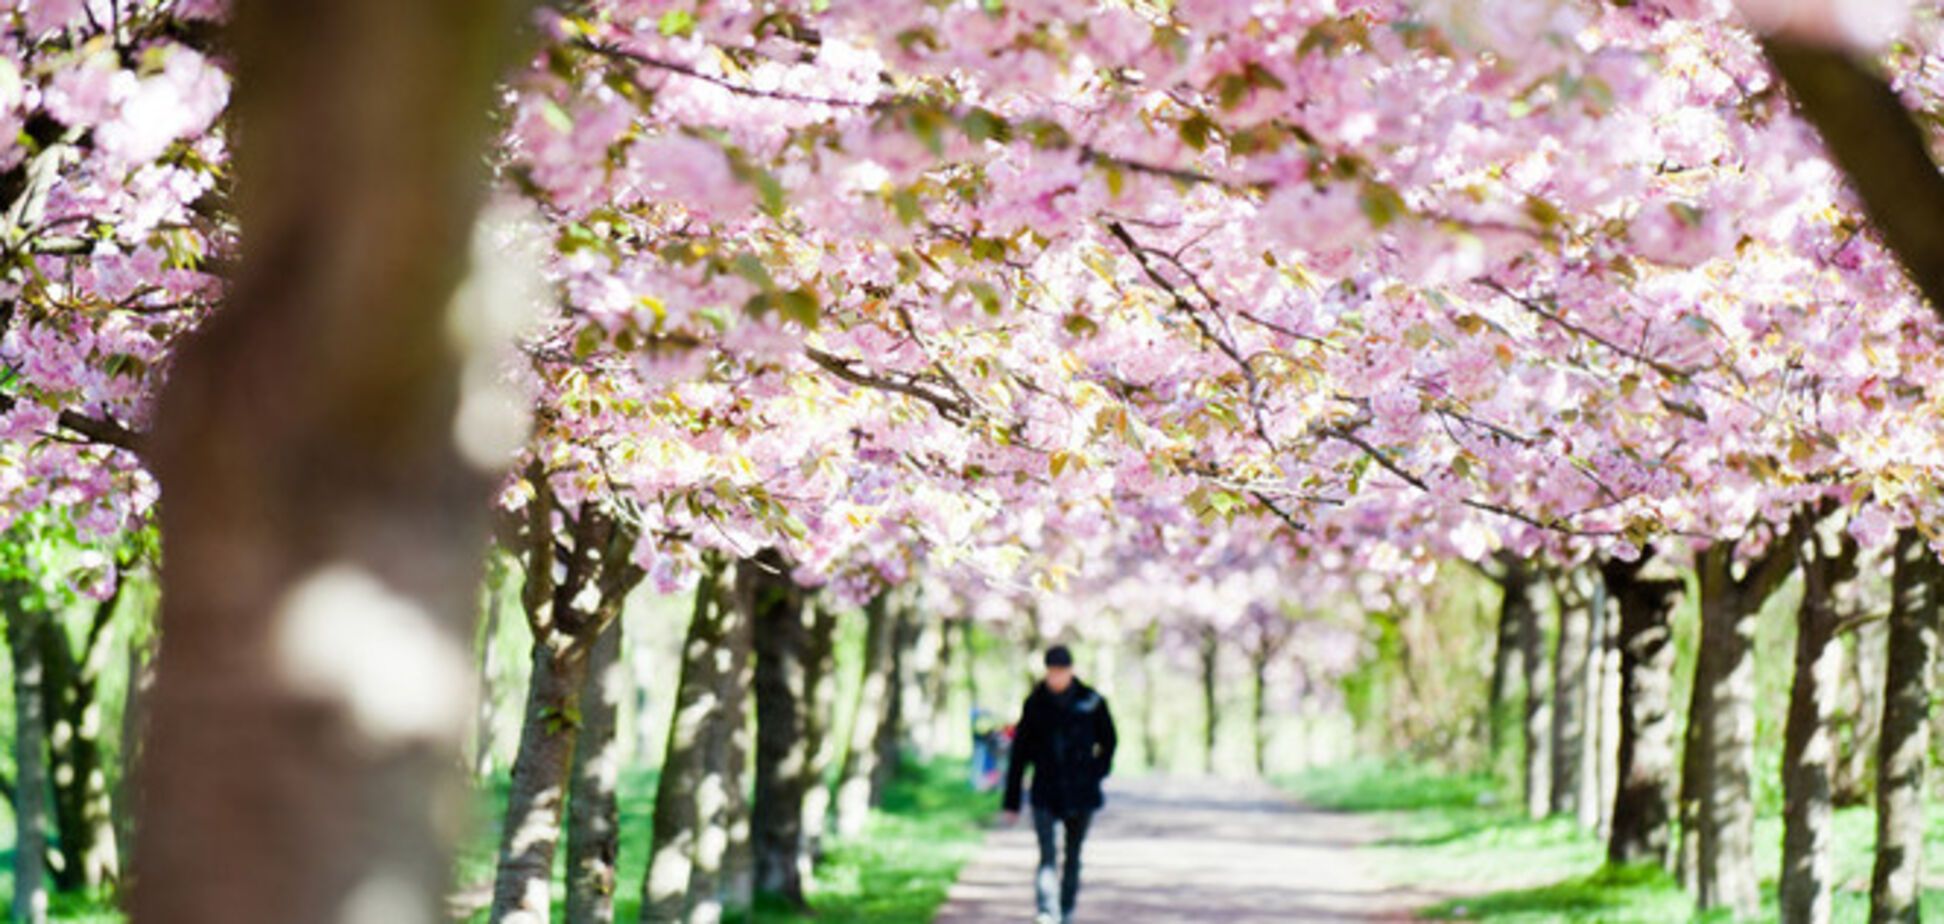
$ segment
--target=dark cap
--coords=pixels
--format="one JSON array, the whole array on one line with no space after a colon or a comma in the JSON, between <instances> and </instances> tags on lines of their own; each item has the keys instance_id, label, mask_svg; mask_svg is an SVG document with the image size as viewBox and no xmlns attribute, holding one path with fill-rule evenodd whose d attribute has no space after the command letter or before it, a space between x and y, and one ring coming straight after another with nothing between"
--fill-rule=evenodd
<instances>
[{"instance_id":1,"label":"dark cap","mask_svg":"<svg viewBox=\"0 0 1944 924\"><path fill-rule=\"evenodd\" d=\"M1046 667L1072 667L1074 662L1070 651L1065 645L1055 645L1047 650L1044 657L1044 663Z\"/></svg>"}]
</instances>

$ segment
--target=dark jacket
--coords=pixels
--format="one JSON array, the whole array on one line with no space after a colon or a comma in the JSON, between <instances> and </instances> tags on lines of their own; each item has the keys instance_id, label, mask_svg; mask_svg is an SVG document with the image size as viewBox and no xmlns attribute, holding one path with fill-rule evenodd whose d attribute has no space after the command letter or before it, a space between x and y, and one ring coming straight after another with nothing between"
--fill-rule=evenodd
<instances>
[{"instance_id":1,"label":"dark jacket","mask_svg":"<svg viewBox=\"0 0 1944 924\"><path fill-rule=\"evenodd\" d=\"M1041 682L1026 699L1012 747L1003 805L1007 811L1020 810L1023 778L1028 764L1034 767L1031 795L1033 805L1061 815L1098 810L1104 802L1100 783L1110 773L1117 742L1116 730L1105 698L1076 679L1064 694L1054 694Z\"/></svg>"}]
</instances>

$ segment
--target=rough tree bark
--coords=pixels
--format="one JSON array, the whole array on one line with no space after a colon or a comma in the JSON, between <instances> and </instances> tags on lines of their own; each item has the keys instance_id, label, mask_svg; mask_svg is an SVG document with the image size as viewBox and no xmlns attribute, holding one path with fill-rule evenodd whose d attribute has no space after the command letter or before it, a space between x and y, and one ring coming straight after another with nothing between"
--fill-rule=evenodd
<instances>
[{"instance_id":1,"label":"rough tree bark","mask_svg":"<svg viewBox=\"0 0 1944 924\"><path fill-rule=\"evenodd\" d=\"M1877 789L1877 841L1871 893L1872 924L1916 924L1920 919L1924 851L1926 787L1929 752L1929 715L1939 629L1940 594L1944 594L1944 567L1921 534L1908 528L1897 536L1881 731Z\"/></svg>"},{"instance_id":2,"label":"rough tree bark","mask_svg":"<svg viewBox=\"0 0 1944 924\"><path fill-rule=\"evenodd\" d=\"M754 688L757 720L755 786L752 818L755 888L758 895L773 896L795 910L806 908L802 870L804 801L810 785L809 682L810 635L804 620L803 594L789 578L787 562L772 551L738 564L735 598L752 620L755 652Z\"/></svg>"},{"instance_id":3,"label":"rough tree bark","mask_svg":"<svg viewBox=\"0 0 1944 924\"><path fill-rule=\"evenodd\" d=\"M566 869L568 891L565 906L566 924L612 924L615 918L614 905L619 845L618 785L621 760L617 723L623 689L627 686L621 656L624 632L621 619L616 617L601 632L590 653L579 699L580 715L569 798Z\"/></svg>"},{"instance_id":4,"label":"rough tree bark","mask_svg":"<svg viewBox=\"0 0 1944 924\"><path fill-rule=\"evenodd\" d=\"M455 301L483 191L495 85L503 64L516 60L523 16L517 0L241 0L228 38L236 63L236 201L245 243L226 305L181 346L159 400L147 456L161 485L163 569L160 645L142 787L132 918L145 924L321 924L346 920L443 921L472 694L468 649L497 448L455 439L464 366L503 346L489 325L466 324L467 344L453 345Z\"/></svg>"},{"instance_id":5,"label":"rough tree bark","mask_svg":"<svg viewBox=\"0 0 1944 924\"><path fill-rule=\"evenodd\" d=\"M1756 615L1769 596L1783 583L1795 564L1794 539L1783 534L1747 566L1742 578L1732 574L1736 542L1718 542L1698 553L1701 629L1681 774L1680 815L1682 834L1678 867L1683 881L1703 909L1726 908L1740 915L1752 914L1760 902L1753 858L1753 777L1755 726L1752 647Z\"/></svg>"},{"instance_id":6,"label":"rough tree bark","mask_svg":"<svg viewBox=\"0 0 1944 924\"><path fill-rule=\"evenodd\" d=\"M58 851L61 861L55 872L55 886L65 892L98 890L118 879L121 868L113 802L103 750L98 691L103 662L110 651L103 641L120 604L123 585L119 580L109 598L97 604L78 648L59 618L40 619L37 634L41 654L43 714L47 727Z\"/></svg>"},{"instance_id":7,"label":"rough tree bark","mask_svg":"<svg viewBox=\"0 0 1944 924\"><path fill-rule=\"evenodd\" d=\"M721 626L721 647L715 654L721 665L715 697L720 705L706 739L705 772L697 796L700 825L689 889L687 919L695 924L711 924L750 904L753 882L746 772L750 751L748 695L752 666L752 627L747 613L725 594L717 609Z\"/></svg>"},{"instance_id":8,"label":"rough tree bark","mask_svg":"<svg viewBox=\"0 0 1944 924\"><path fill-rule=\"evenodd\" d=\"M836 790L835 832L840 837L853 837L862 831L873 803L873 780L878 774L879 751L877 745L878 730L883 721L893 677L895 618L891 612L892 603L890 591L875 596L865 607L867 624L861 679L848 737L848 743Z\"/></svg>"},{"instance_id":9,"label":"rough tree bark","mask_svg":"<svg viewBox=\"0 0 1944 924\"><path fill-rule=\"evenodd\" d=\"M1555 583L1559 614L1553 659L1550 754L1551 759L1549 813L1559 815L1579 815L1589 767L1587 727L1594 593L1589 569L1577 569L1556 575Z\"/></svg>"},{"instance_id":10,"label":"rough tree bark","mask_svg":"<svg viewBox=\"0 0 1944 924\"><path fill-rule=\"evenodd\" d=\"M537 463L528 479L538 489L530 505L525 536L527 573L522 603L533 635L532 671L520 739L511 772L490 921L524 923L550 920L551 887L567 794L574 781L575 753L585 717L582 693L588 682L592 653L610 625L618 619L627 595L645 576L631 560L634 530L596 509L582 509L576 517L561 511L569 536L557 536L551 524L553 505ZM601 896L584 891L583 907L601 901ZM612 739L612 717L608 717L608 738ZM570 868L570 886L579 877Z\"/></svg>"},{"instance_id":11,"label":"rough tree bark","mask_svg":"<svg viewBox=\"0 0 1944 924\"><path fill-rule=\"evenodd\" d=\"M1652 864L1666 867L1671 859L1673 804L1676 791L1674 736L1673 691L1676 650L1673 641L1671 615L1683 587L1679 580L1645 578L1641 571L1653 556L1650 548L1632 563L1609 558L1602 566L1604 579L1619 608L1620 691L1618 757L1615 789L1607 847L1608 861L1617 864Z\"/></svg>"},{"instance_id":12,"label":"rough tree bark","mask_svg":"<svg viewBox=\"0 0 1944 924\"><path fill-rule=\"evenodd\" d=\"M47 920L48 899L46 886L47 810L47 753L42 691L44 676L38 637L45 615L25 602L22 588L0 585L0 608L4 608L7 639L12 661L15 730L14 753L16 768L12 806L15 819L14 875L11 920L17 924L42 924Z\"/></svg>"},{"instance_id":13,"label":"rough tree bark","mask_svg":"<svg viewBox=\"0 0 1944 924\"><path fill-rule=\"evenodd\" d=\"M1785 732L1783 763L1784 831L1779 903L1780 919L1788 924L1827 924L1831 913L1832 780L1835 756L1830 727L1839 647L1835 644L1840 618L1836 597L1838 587L1856 576L1857 543L1846 531L1836 536L1825 535L1820 521L1825 515L1804 511L1796 516L1797 554L1803 577L1803 595L1798 609L1794 669Z\"/></svg>"},{"instance_id":14,"label":"rough tree bark","mask_svg":"<svg viewBox=\"0 0 1944 924\"><path fill-rule=\"evenodd\" d=\"M807 788L803 802L802 849L798 857L799 875L807 885L810 881L816 864L822 859L831 806L831 790L828 778L835 760L836 740L833 729L836 703L835 660L836 611L827 605L815 605L811 614L805 648L805 749L810 761L805 773Z\"/></svg>"},{"instance_id":15,"label":"rough tree bark","mask_svg":"<svg viewBox=\"0 0 1944 924\"><path fill-rule=\"evenodd\" d=\"M723 564L707 558L694 595L693 612L683 645L674 712L671 718L653 812L650 858L643 884L640 924L675 924L688 920L690 888L702 824L699 794L710 771L708 747L721 709L718 653L725 643L721 586Z\"/></svg>"},{"instance_id":16,"label":"rough tree bark","mask_svg":"<svg viewBox=\"0 0 1944 924\"><path fill-rule=\"evenodd\" d=\"M1873 620L1856 626L1854 630L1842 633L1839 639L1843 676L1834 725L1842 734L1837 739L1839 745L1833 799L1839 807L1858 806L1871 800L1877 771L1883 704L1886 696L1885 679L1889 671L1886 647L1887 625Z\"/></svg>"}]
</instances>

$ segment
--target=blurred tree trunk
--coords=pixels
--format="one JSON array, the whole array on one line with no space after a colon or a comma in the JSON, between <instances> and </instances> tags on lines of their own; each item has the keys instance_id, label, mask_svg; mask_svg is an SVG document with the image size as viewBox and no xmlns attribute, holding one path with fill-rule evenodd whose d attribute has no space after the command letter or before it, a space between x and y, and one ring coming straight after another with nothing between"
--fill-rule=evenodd
<instances>
[{"instance_id":1,"label":"blurred tree trunk","mask_svg":"<svg viewBox=\"0 0 1944 924\"><path fill-rule=\"evenodd\" d=\"M573 773L568 806L566 924L612 924L615 918L614 905L619 845L618 795L620 760L617 720L625 681L621 655L624 631L618 614L601 632L590 653L579 700L581 720L574 751Z\"/></svg>"},{"instance_id":2,"label":"blurred tree trunk","mask_svg":"<svg viewBox=\"0 0 1944 924\"><path fill-rule=\"evenodd\" d=\"M1199 651L1200 679L1204 719L1203 756L1204 771L1211 775L1215 774L1220 712L1218 697L1220 642L1218 632L1211 626L1204 626L1199 633Z\"/></svg>"},{"instance_id":3,"label":"blurred tree trunk","mask_svg":"<svg viewBox=\"0 0 1944 924\"><path fill-rule=\"evenodd\" d=\"M474 775L483 779L491 776L494 768L494 732L497 722L497 705L492 683L492 667L498 656L498 641L503 605L502 595L505 567L496 559L488 563L488 576L484 593L485 604L478 648L478 686L479 692L474 741L475 752L472 766Z\"/></svg>"},{"instance_id":4,"label":"blurred tree trunk","mask_svg":"<svg viewBox=\"0 0 1944 924\"><path fill-rule=\"evenodd\" d=\"M889 676L886 685L886 699L874 741L877 757L871 781L870 805L879 806L884 793L896 778L901 766L909 736L910 718L920 708L912 701L917 694L911 679L915 673L916 649L920 637L921 605L914 586L900 597L900 604L893 611Z\"/></svg>"},{"instance_id":5,"label":"blurred tree trunk","mask_svg":"<svg viewBox=\"0 0 1944 924\"><path fill-rule=\"evenodd\" d=\"M836 696L835 657L836 611L827 605L819 604L812 607L805 647L805 748L809 761L805 774L807 789L803 801L802 820L802 849L798 857L799 875L807 885L813 874L816 863L822 859L831 806L830 772L835 760L837 739L834 733Z\"/></svg>"},{"instance_id":6,"label":"blurred tree trunk","mask_svg":"<svg viewBox=\"0 0 1944 924\"><path fill-rule=\"evenodd\" d=\"M1619 658L1616 646L1617 632L1616 605L1603 577L1596 570L1594 576L1594 598L1588 692L1589 729L1588 736L1590 755L1580 806L1581 827L1603 839L1609 834L1617 778L1619 703Z\"/></svg>"},{"instance_id":7,"label":"blurred tree trunk","mask_svg":"<svg viewBox=\"0 0 1944 924\"><path fill-rule=\"evenodd\" d=\"M929 752L933 755L950 750L957 724L951 699L953 695L952 676L960 653L957 649L955 627L958 621L940 618L936 625L936 666L930 673L923 698L928 703L930 711L929 732Z\"/></svg>"},{"instance_id":8,"label":"blurred tree trunk","mask_svg":"<svg viewBox=\"0 0 1944 924\"><path fill-rule=\"evenodd\" d=\"M1269 736L1267 700L1269 652L1263 647L1259 647L1251 654L1253 762L1256 775L1265 779L1268 775L1268 754Z\"/></svg>"},{"instance_id":9,"label":"blurred tree trunk","mask_svg":"<svg viewBox=\"0 0 1944 924\"><path fill-rule=\"evenodd\" d=\"M1831 914L1832 777L1835 757L1829 724L1837 679L1838 587L1856 577L1857 546L1846 532L1838 537L1823 536L1819 514L1802 513L1797 515L1798 555L1803 578L1803 595L1798 608L1794 669L1785 732L1783 764L1784 830L1779 909L1781 920L1787 924L1826 924Z\"/></svg>"},{"instance_id":10,"label":"blurred tree trunk","mask_svg":"<svg viewBox=\"0 0 1944 924\"><path fill-rule=\"evenodd\" d=\"M1749 563L1742 578L1732 576L1735 542L1717 542L1698 553L1701 630L1681 774L1680 815L1682 833L1679 864L1682 880L1703 909L1726 908L1738 914L1752 914L1759 903L1759 883L1753 857L1754 688L1752 647L1756 616L1764 602L1784 582L1795 562L1792 536L1778 536L1763 554Z\"/></svg>"},{"instance_id":11,"label":"blurred tree trunk","mask_svg":"<svg viewBox=\"0 0 1944 924\"><path fill-rule=\"evenodd\" d=\"M158 403L148 456L161 486L163 569L160 645L143 779L131 919L148 924L320 924L350 920L435 920L445 915L473 682L467 655L495 466L486 447L463 447L453 438L465 362L491 362L503 345L483 326L455 347L452 316L483 191L496 81L516 52L524 15L515 0L240 0L225 47L234 54L238 225L248 230L226 305L180 346Z\"/></svg>"},{"instance_id":12,"label":"blurred tree trunk","mask_svg":"<svg viewBox=\"0 0 1944 924\"><path fill-rule=\"evenodd\" d=\"M1906 529L1897 536L1881 731L1877 789L1877 841L1872 883L1870 920L1875 924L1915 924L1919 922L1926 825L1926 782L1929 754L1929 717L1939 632L1940 594L1944 594L1944 569L1926 539L1914 529Z\"/></svg>"},{"instance_id":13,"label":"blurred tree trunk","mask_svg":"<svg viewBox=\"0 0 1944 924\"><path fill-rule=\"evenodd\" d=\"M853 837L862 831L874 799L873 780L877 777L880 752L877 746L878 731L889 703L889 688L893 681L893 646L895 629L890 592L883 592L874 597L864 608L867 621L861 679L836 793L835 831L839 837Z\"/></svg>"},{"instance_id":14,"label":"blurred tree trunk","mask_svg":"<svg viewBox=\"0 0 1944 924\"><path fill-rule=\"evenodd\" d=\"M1559 613L1553 660L1550 751L1551 765L1548 810L1550 814L1579 816L1589 766L1587 725L1593 619L1594 591L1587 568L1558 573L1554 580Z\"/></svg>"},{"instance_id":15,"label":"blurred tree trunk","mask_svg":"<svg viewBox=\"0 0 1944 924\"><path fill-rule=\"evenodd\" d=\"M690 885L695 873L698 844L704 833L700 798L706 777L717 770L709 762L709 744L721 711L718 653L726 642L721 586L724 563L706 556L694 596L693 612L682 648L680 673L653 811L650 858L644 877L640 924L675 924L689 920Z\"/></svg>"},{"instance_id":16,"label":"blurred tree trunk","mask_svg":"<svg viewBox=\"0 0 1944 924\"><path fill-rule=\"evenodd\" d=\"M68 631L59 618L40 619L37 632L43 681L41 691L52 771L54 816L60 862L55 871L55 887L66 892L99 890L117 879L121 868L114 812L102 744L97 692L107 649L103 642L121 600L123 581L119 578L109 598L96 604L79 648L73 646Z\"/></svg>"},{"instance_id":17,"label":"blurred tree trunk","mask_svg":"<svg viewBox=\"0 0 1944 924\"><path fill-rule=\"evenodd\" d=\"M1508 557L1504 561L1504 605L1515 610L1509 617L1518 628L1519 663L1524 676L1524 702L1522 732L1524 746L1521 779L1527 814L1533 819L1545 817L1551 806L1551 766L1547 751L1551 724L1547 689L1547 663L1544 652L1544 581L1542 575L1525 562Z\"/></svg>"},{"instance_id":18,"label":"blurred tree trunk","mask_svg":"<svg viewBox=\"0 0 1944 924\"><path fill-rule=\"evenodd\" d=\"M1602 564L1604 578L1619 607L1620 690L1618 756L1607 856L1610 863L1667 865L1671 861L1673 802L1676 794L1673 697L1675 659L1671 615L1683 587L1681 581L1642 578L1641 571L1653 554L1649 548L1633 563L1610 558Z\"/></svg>"},{"instance_id":19,"label":"blurred tree trunk","mask_svg":"<svg viewBox=\"0 0 1944 924\"><path fill-rule=\"evenodd\" d=\"M755 888L759 895L775 896L792 909L806 909L802 865L805 801L810 785L809 682L810 638L804 619L803 594L790 579L787 564L780 555L768 552L738 565L736 584L737 603L752 615L755 656L754 688L757 720L755 786L752 818Z\"/></svg>"},{"instance_id":20,"label":"blurred tree trunk","mask_svg":"<svg viewBox=\"0 0 1944 924\"><path fill-rule=\"evenodd\" d=\"M901 623L902 630L898 672L900 684L895 741L900 751L910 750L919 761L929 761L937 752L937 728L942 704L933 698L942 652L942 636L940 620L922 601L916 601L906 612L906 617Z\"/></svg>"},{"instance_id":21,"label":"blurred tree trunk","mask_svg":"<svg viewBox=\"0 0 1944 924\"><path fill-rule=\"evenodd\" d=\"M47 751L43 691L44 674L38 637L46 616L25 600L25 589L10 583L0 585L0 607L4 607L7 637L12 663L14 707L14 754L16 767L12 805L15 823L11 920L17 924L43 924L47 919L48 902L46 877L48 805Z\"/></svg>"},{"instance_id":22,"label":"blurred tree trunk","mask_svg":"<svg viewBox=\"0 0 1944 924\"><path fill-rule=\"evenodd\" d=\"M511 773L490 922L548 920L552 909L551 887L567 792L577 787L575 753L584 732L588 705L581 693L589 686L593 653L618 617L628 594L645 575L630 559L636 534L599 510L583 508L576 517L561 511L569 535L556 536L546 477L536 466L528 476L538 495L528 503L524 608L533 635L532 672L520 740ZM577 809L576 822L595 819L602 809L590 803L585 816ZM569 867L570 888L582 888L579 870ZM613 717L609 714L605 737L611 744ZM582 891L583 902L596 897ZM605 756L597 751L595 764Z\"/></svg>"},{"instance_id":23,"label":"blurred tree trunk","mask_svg":"<svg viewBox=\"0 0 1944 924\"><path fill-rule=\"evenodd\" d=\"M1505 749L1506 730L1514 724L1514 684L1519 683L1524 673L1520 636L1521 626L1519 606L1514 602L1512 588L1499 576L1493 576L1501 588L1501 601L1496 622L1494 657L1484 723L1489 767L1497 774Z\"/></svg>"},{"instance_id":24,"label":"blurred tree trunk","mask_svg":"<svg viewBox=\"0 0 1944 924\"><path fill-rule=\"evenodd\" d=\"M121 869L118 874L119 881L128 882L133 866L133 850L126 847L135 843L136 813L134 809L136 781L142 777L141 768L147 724L147 705L154 678L152 640L132 641L127 646L125 660L126 682L119 734L122 747L121 774L115 792L115 811L118 842L125 847L120 852Z\"/></svg>"},{"instance_id":25,"label":"blurred tree trunk","mask_svg":"<svg viewBox=\"0 0 1944 924\"><path fill-rule=\"evenodd\" d=\"M1140 721L1145 767L1151 771L1160 767L1162 750L1156 710L1160 672L1157 665L1160 627L1158 623L1152 623L1142 633L1140 639L1140 653L1143 684Z\"/></svg>"}]
</instances>

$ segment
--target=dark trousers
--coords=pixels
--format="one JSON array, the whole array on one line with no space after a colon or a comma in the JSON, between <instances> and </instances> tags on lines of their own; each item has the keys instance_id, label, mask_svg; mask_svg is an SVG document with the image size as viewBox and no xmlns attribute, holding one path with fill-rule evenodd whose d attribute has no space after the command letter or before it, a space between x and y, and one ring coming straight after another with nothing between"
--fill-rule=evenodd
<instances>
[{"instance_id":1,"label":"dark trousers","mask_svg":"<svg viewBox=\"0 0 1944 924\"><path fill-rule=\"evenodd\" d=\"M1035 807L1033 813L1039 848L1039 863L1036 880L1036 891L1039 914L1064 918L1073 914L1079 890L1082 864L1081 853L1092 813L1083 811L1058 816L1046 809ZM1065 861L1063 869L1057 868L1056 827L1065 828ZM1059 902L1055 908L1055 894Z\"/></svg>"}]
</instances>

